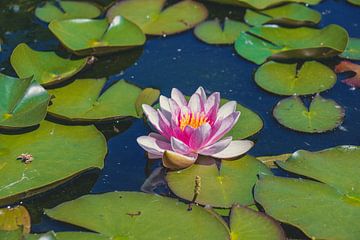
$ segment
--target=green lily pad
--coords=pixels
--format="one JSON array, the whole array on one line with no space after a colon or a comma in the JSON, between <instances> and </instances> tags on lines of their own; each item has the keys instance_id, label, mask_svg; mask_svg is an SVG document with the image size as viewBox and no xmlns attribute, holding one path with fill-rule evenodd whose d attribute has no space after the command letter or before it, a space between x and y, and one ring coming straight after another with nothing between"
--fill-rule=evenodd
<instances>
[{"instance_id":1,"label":"green lily pad","mask_svg":"<svg viewBox=\"0 0 360 240\"><path fill-rule=\"evenodd\" d=\"M221 208L229 208L234 204L249 205L254 204L252 193L252 189L257 179L257 174L272 174L270 170L262 163L249 155L247 155L239 159L232 161L222 161L220 166L218 169L217 162L213 159L200 159L193 165L181 171L172 171L167 173L166 178L169 187L173 193L182 198L187 200L192 201L194 196L195 178L199 175L201 188L195 202L204 205L208 205Z\"/></svg>"},{"instance_id":2,"label":"green lily pad","mask_svg":"<svg viewBox=\"0 0 360 240\"><path fill-rule=\"evenodd\" d=\"M112 20L115 16L120 15L137 24L142 29L145 34L156 35L168 35L178 33L190 29L207 18L208 12L204 5L195 1L187 0L181 1L164 9L163 9L166 3L166 0L125 0L117 3L108 10L107 17Z\"/></svg>"},{"instance_id":3,"label":"green lily pad","mask_svg":"<svg viewBox=\"0 0 360 240\"><path fill-rule=\"evenodd\" d=\"M120 16L116 16L110 23L105 19L100 20L84 19L61 20L63 21L54 20L49 24L49 28L52 32L66 48L78 55L92 55L103 54L117 51L127 49L132 47L141 46L145 43L146 38L140 28L133 23Z\"/></svg>"},{"instance_id":4,"label":"green lily pad","mask_svg":"<svg viewBox=\"0 0 360 240\"><path fill-rule=\"evenodd\" d=\"M266 165L271 168L275 168L278 166L274 163L280 161L285 161L292 155L289 153L284 153L286 154L282 154L274 156L264 156L256 157L256 159L260 160L262 162Z\"/></svg>"},{"instance_id":5,"label":"green lily pad","mask_svg":"<svg viewBox=\"0 0 360 240\"><path fill-rule=\"evenodd\" d=\"M11 63L17 74L20 78L24 78L28 77L33 76L35 80L44 86L49 86L63 81L73 76L83 69L87 64L89 58L85 58L77 60L73 60L61 58L54 52L44 52L32 50L29 46L24 43L17 46L14 50L11 56Z\"/></svg>"},{"instance_id":6,"label":"green lily pad","mask_svg":"<svg viewBox=\"0 0 360 240\"><path fill-rule=\"evenodd\" d=\"M237 205L232 207L231 212L230 219L231 239L234 240L242 239L251 240L285 240L286 238L284 233L280 225L276 221L262 213L256 211L249 208Z\"/></svg>"},{"instance_id":7,"label":"green lily pad","mask_svg":"<svg viewBox=\"0 0 360 240\"><path fill-rule=\"evenodd\" d=\"M297 64L291 64L279 63L271 61L266 63L259 67L255 74L255 81L260 87L269 92L281 95L305 95L317 93L330 89L336 82L336 74L328 67L316 61L311 61L305 62L299 69Z\"/></svg>"},{"instance_id":8,"label":"green lily pad","mask_svg":"<svg viewBox=\"0 0 360 240\"><path fill-rule=\"evenodd\" d=\"M82 18L95 18L99 16L102 12L99 6L98 6L93 3L88 2L68 1L62 1L58 0L53 2L47 2L42 6L36 8L35 13L36 17L45 22L50 22L54 20L62 20Z\"/></svg>"},{"instance_id":9,"label":"green lily pad","mask_svg":"<svg viewBox=\"0 0 360 240\"><path fill-rule=\"evenodd\" d=\"M79 226L115 239L176 239L228 239L228 231L215 215L197 206L193 206L191 211L188 210L188 205L180 202L174 199L153 195L136 192L114 192L96 195L90 195L84 196L76 200L62 204L51 210L46 210L46 214L54 219Z\"/></svg>"},{"instance_id":10,"label":"green lily pad","mask_svg":"<svg viewBox=\"0 0 360 240\"><path fill-rule=\"evenodd\" d=\"M32 234L25 236L25 240L45 240L43 239L50 240L117 240L96 233L86 232L47 232L49 233L41 234Z\"/></svg>"},{"instance_id":11,"label":"green lily pad","mask_svg":"<svg viewBox=\"0 0 360 240\"><path fill-rule=\"evenodd\" d=\"M353 60L360 60L360 38L349 38L349 41L345 50L342 54L339 55L340 57Z\"/></svg>"},{"instance_id":12,"label":"green lily pad","mask_svg":"<svg viewBox=\"0 0 360 240\"><path fill-rule=\"evenodd\" d=\"M89 169L96 168L102 168L107 148L105 139L101 133L93 126L65 126L43 121L38 129L27 133L16 135L8 135L0 134L0 176L0 205L8 204L44 191L59 185L65 181ZM26 159L19 156L23 154L27 155ZM25 159L32 160L28 162Z\"/></svg>"},{"instance_id":13,"label":"green lily pad","mask_svg":"<svg viewBox=\"0 0 360 240\"><path fill-rule=\"evenodd\" d=\"M233 44L239 35L241 31L247 31L250 27L244 23L226 18L224 22L224 27L223 30L218 19L212 20L207 21L200 24L195 28L194 32L196 37L206 43L211 44Z\"/></svg>"},{"instance_id":14,"label":"green lily pad","mask_svg":"<svg viewBox=\"0 0 360 240\"><path fill-rule=\"evenodd\" d=\"M293 59L324 58L336 56L344 51L348 41L348 35L346 30L339 26L333 24L321 29L315 29L306 27L294 28L287 28L272 26L253 27L246 32L241 32L239 37L235 43L236 52L244 58L257 64L261 64L270 58L273 59Z\"/></svg>"},{"instance_id":15,"label":"green lily pad","mask_svg":"<svg viewBox=\"0 0 360 240\"><path fill-rule=\"evenodd\" d=\"M0 102L0 128L20 128L33 126L38 124L45 118L48 104L50 99L50 97L46 90L31 78L23 79L14 78L0 73L0 94L2 98Z\"/></svg>"},{"instance_id":16,"label":"green lily pad","mask_svg":"<svg viewBox=\"0 0 360 240\"><path fill-rule=\"evenodd\" d=\"M22 230L20 229L12 231L4 231L0 230L0 239L5 240L22 240L23 236Z\"/></svg>"},{"instance_id":17,"label":"green lily pad","mask_svg":"<svg viewBox=\"0 0 360 240\"><path fill-rule=\"evenodd\" d=\"M216 2L224 4L228 4L258 9L264 9L269 7L278 5L282 3L288 2L303 3L311 5L315 5L321 2L321 0L208 0L211 1Z\"/></svg>"},{"instance_id":18,"label":"green lily pad","mask_svg":"<svg viewBox=\"0 0 360 240\"><path fill-rule=\"evenodd\" d=\"M313 25L319 23L321 19L321 14L318 12L301 4L293 3L278 7L260 11L255 11L248 9L244 17L245 22L251 25L256 26L260 26L267 23L276 24L282 24L298 26L305 25Z\"/></svg>"},{"instance_id":19,"label":"green lily pad","mask_svg":"<svg viewBox=\"0 0 360 240\"><path fill-rule=\"evenodd\" d=\"M360 0L348 0L346 1L357 6L360 6Z\"/></svg>"},{"instance_id":20,"label":"green lily pad","mask_svg":"<svg viewBox=\"0 0 360 240\"><path fill-rule=\"evenodd\" d=\"M52 104L48 109L49 114L55 117L71 121L84 122L111 121L121 119L127 117L134 117L139 118L142 116L137 106L141 105L143 102L150 105L155 102L159 95L159 91L155 89L147 89L143 90L136 86L126 82L125 80L118 81L101 94L101 92L106 82L105 78L100 79L79 79L70 84L60 88L49 90L49 93L53 95Z\"/></svg>"},{"instance_id":21,"label":"green lily pad","mask_svg":"<svg viewBox=\"0 0 360 240\"><path fill-rule=\"evenodd\" d=\"M342 124L345 113L344 114L344 109L335 102L335 101L322 98L320 95L316 95L310 105L309 109L307 109L299 97L296 96L290 97L280 101L274 109L273 114L277 121L284 126L291 129L298 131L312 133L319 133L332 130Z\"/></svg>"},{"instance_id":22,"label":"green lily pad","mask_svg":"<svg viewBox=\"0 0 360 240\"><path fill-rule=\"evenodd\" d=\"M25 233L29 233L30 231L31 222L29 213L25 207L21 206L15 206L17 207L9 208L4 208L0 209L0 230L3 231L14 231L18 229L20 229Z\"/></svg>"}]
</instances>

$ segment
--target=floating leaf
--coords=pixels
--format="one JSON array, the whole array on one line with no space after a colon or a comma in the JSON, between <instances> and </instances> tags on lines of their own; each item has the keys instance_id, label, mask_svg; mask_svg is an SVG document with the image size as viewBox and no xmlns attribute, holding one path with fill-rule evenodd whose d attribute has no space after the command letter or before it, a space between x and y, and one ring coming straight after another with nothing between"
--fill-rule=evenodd
<instances>
[{"instance_id":1,"label":"floating leaf","mask_svg":"<svg viewBox=\"0 0 360 240\"><path fill-rule=\"evenodd\" d=\"M255 74L255 82L263 89L276 94L283 95L305 95L317 93L330 89L336 82L336 74L328 67L318 62L314 61L305 62L300 68L297 63L291 64L279 63L271 61L266 63L259 67Z\"/></svg>"},{"instance_id":2,"label":"floating leaf","mask_svg":"<svg viewBox=\"0 0 360 240\"><path fill-rule=\"evenodd\" d=\"M269 26L253 27L246 32L242 32L235 43L236 52L244 58L257 64L261 64L270 58L273 59L285 59L300 58L304 59L311 58L323 58L335 56L343 52L348 41L348 35L345 29L337 25L332 24L322 29L316 29L304 27L296 28L286 28L268 25Z\"/></svg>"},{"instance_id":3,"label":"floating leaf","mask_svg":"<svg viewBox=\"0 0 360 240\"><path fill-rule=\"evenodd\" d=\"M349 38L349 40L347 46L345 50L340 56L340 57L348 59L356 60L360 60L360 38Z\"/></svg>"},{"instance_id":4,"label":"floating leaf","mask_svg":"<svg viewBox=\"0 0 360 240\"><path fill-rule=\"evenodd\" d=\"M33 126L39 124L45 117L50 97L46 90L31 78L23 79L14 78L0 73L0 94L2 98L0 102L0 127L5 128L20 128Z\"/></svg>"},{"instance_id":5,"label":"floating leaf","mask_svg":"<svg viewBox=\"0 0 360 240\"><path fill-rule=\"evenodd\" d=\"M321 0L208 0L211 1L216 2L224 4L228 4L241 6L258 9L264 9L269 7L278 5L282 3L288 2L305 3L311 5L315 5L321 2ZM356 1L358 0L354 0L352 1Z\"/></svg>"},{"instance_id":6,"label":"floating leaf","mask_svg":"<svg viewBox=\"0 0 360 240\"><path fill-rule=\"evenodd\" d=\"M85 232L47 232L49 233L41 234L31 234L26 236L24 240L115 240L97 233Z\"/></svg>"},{"instance_id":7,"label":"floating leaf","mask_svg":"<svg viewBox=\"0 0 360 240\"><path fill-rule=\"evenodd\" d=\"M54 20L49 24L49 28L52 32L61 42L64 46L78 55L104 54L121 50L127 49L131 47L140 46L144 44L146 39L140 28L133 23L120 16L116 16L110 23L105 19L101 20L83 19L64 20L62 21Z\"/></svg>"},{"instance_id":8,"label":"floating leaf","mask_svg":"<svg viewBox=\"0 0 360 240\"><path fill-rule=\"evenodd\" d=\"M241 31L245 31L249 29L249 26L241 22L236 21L226 18L224 22L224 27L223 30L218 19L212 20L207 21L200 24L195 28L194 32L197 38L209 44L233 44L239 35Z\"/></svg>"},{"instance_id":9,"label":"floating leaf","mask_svg":"<svg viewBox=\"0 0 360 240\"><path fill-rule=\"evenodd\" d=\"M24 233L29 233L31 224L30 216L26 208L22 206L17 206L13 208L4 208L0 209L0 231L14 231L21 228Z\"/></svg>"},{"instance_id":10,"label":"floating leaf","mask_svg":"<svg viewBox=\"0 0 360 240\"><path fill-rule=\"evenodd\" d=\"M249 25L260 26L267 23L276 24L283 24L296 26L307 25L311 25L319 23L321 19L321 14L318 12L301 4L293 3L278 7L260 11L257 12L249 9L247 9L245 14L244 19Z\"/></svg>"},{"instance_id":11,"label":"floating leaf","mask_svg":"<svg viewBox=\"0 0 360 240\"><path fill-rule=\"evenodd\" d=\"M47 2L42 6L36 8L35 13L36 16L43 21L48 22L48 23L54 20L63 20L81 18L96 18L101 14L101 10L98 6L93 3L88 2L66 1L62 1L58 0L55 2Z\"/></svg>"},{"instance_id":12,"label":"floating leaf","mask_svg":"<svg viewBox=\"0 0 360 240\"><path fill-rule=\"evenodd\" d=\"M45 191L58 185L80 173L93 168L102 168L106 152L106 141L102 134L93 126L65 126L43 121L38 129L27 133L16 135L8 135L0 134L0 176L0 205L11 203L16 201ZM21 154L26 154L32 158L32 162L27 163L18 158Z\"/></svg>"},{"instance_id":13,"label":"floating leaf","mask_svg":"<svg viewBox=\"0 0 360 240\"><path fill-rule=\"evenodd\" d=\"M286 238L282 229L280 225L276 221L262 213L256 211L249 208L236 205L232 207L231 212L230 219L231 239L234 240L240 239L253 240L285 240Z\"/></svg>"},{"instance_id":14,"label":"floating leaf","mask_svg":"<svg viewBox=\"0 0 360 240\"><path fill-rule=\"evenodd\" d=\"M275 156L265 156L255 157L269 167L273 168L276 167L275 162L278 161L285 161L292 155L288 153L284 154L283 154Z\"/></svg>"},{"instance_id":15,"label":"floating leaf","mask_svg":"<svg viewBox=\"0 0 360 240\"><path fill-rule=\"evenodd\" d=\"M126 82L125 80L118 81L101 94L101 92L106 82L105 78L101 79L79 79L70 84L60 88L50 90L49 93L53 95L52 103L49 107L48 112L53 116L71 121L87 122L106 121L121 119L127 117L134 117L138 118L142 116L138 114L137 106L141 105L143 103L152 105L160 93L154 89L147 89L143 90L136 86Z\"/></svg>"},{"instance_id":16,"label":"floating leaf","mask_svg":"<svg viewBox=\"0 0 360 240\"><path fill-rule=\"evenodd\" d=\"M332 130L341 124L343 120L345 114L343 108L336 103L335 101L322 98L320 95L316 95L310 105L309 109L307 109L299 97L296 96L290 97L280 101L274 109L273 114L277 121L284 126L297 131L312 133L319 133Z\"/></svg>"},{"instance_id":17,"label":"floating leaf","mask_svg":"<svg viewBox=\"0 0 360 240\"><path fill-rule=\"evenodd\" d=\"M360 148L355 146L341 146L317 152L310 152L302 150L295 152L289 160L284 163L280 161L279 165L284 169L320 181L316 182L311 180L282 178L278 177L265 176L256 184L255 191L255 198L264 208L267 214L281 221L295 226L299 228L312 239L341 239L356 240L360 234L360 196L360 178L358 172L360 165Z\"/></svg>"},{"instance_id":18,"label":"floating leaf","mask_svg":"<svg viewBox=\"0 0 360 240\"><path fill-rule=\"evenodd\" d=\"M191 211L188 210L188 205L180 202L174 199L153 195L136 192L115 192L96 195L88 195L73 201L62 204L53 209L45 211L51 218L79 226L115 239L216 239L228 239L228 231L215 215L197 206L193 206Z\"/></svg>"},{"instance_id":19,"label":"floating leaf","mask_svg":"<svg viewBox=\"0 0 360 240\"><path fill-rule=\"evenodd\" d=\"M11 56L11 63L16 72L19 77L24 78L34 76L35 80L44 86L47 86L59 83L73 76L83 69L87 64L89 58L87 58L76 60L65 59L60 57L54 52L44 52L32 50L29 46L24 43L17 46L14 50Z\"/></svg>"},{"instance_id":20,"label":"floating leaf","mask_svg":"<svg viewBox=\"0 0 360 240\"><path fill-rule=\"evenodd\" d=\"M195 1L187 0L181 1L164 9L163 9L166 3L166 0L125 0L117 3L108 10L107 17L112 20L115 16L120 15L137 24L142 29L144 33L152 35L170 35L190 29L207 18L208 12L204 5Z\"/></svg>"},{"instance_id":21,"label":"floating leaf","mask_svg":"<svg viewBox=\"0 0 360 240\"><path fill-rule=\"evenodd\" d=\"M354 72L355 74L355 76L344 80L342 82L352 87L360 88L360 65L347 61L343 61L335 67L335 72L337 73L350 72Z\"/></svg>"},{"instance_id":22,"label":"floating leaf","mask_svg":"<svg viewBox=\"0 0 360 240\"><path fill-rule=\"evenodd\" d=\"M23 234L21 229L17 229L19 230L9 231L4 231L0 230L0 239L5 240L22 240Z\"/></svg>"},{"instance_id":23,"label":"floating leaf","mask_svg":"<svg viewBox=\"0 0 360 240\"><path fill-rule=\"evenodd\" d=\"M196 199L196 203L222 208L229 208L236 203L243 205L248 205L255 204L252 195L252 189L257 179L257 174L271 174L271 171L264 165L261 162L250 156L247 155L239 159L232 161L222 161L220 166L218 169L217 162L213 159L198 159L197 163L184 170L167 172L166 180L171 191L178 196L187 200L192 201L194 196L195 178L199 175L201 188L199 193Z\"/></svg>"},{"instance_id":24,"label":"floating leaf","mask_svg":"<svg viewBox=\"0 0 360 240\"><path fill-rule=\"evenodd\" d=\"M347 0L348 2L357 6L360 6L360 0Z\"/></svg>"},{"instance_id":25,"label":"floating leaf","mask_svg":"<svg viewBox=\"0 0 360 240\"><path fill-rule=\"evenodd\" d=\"M135 104L136 111L138 116L142 116L143 114L143 112L142 105L145 104L151 105L157 101L160 95L160 91L157 89L149 88L147 88L143 90L137 98Z\"/></svg>"}]
</instances>

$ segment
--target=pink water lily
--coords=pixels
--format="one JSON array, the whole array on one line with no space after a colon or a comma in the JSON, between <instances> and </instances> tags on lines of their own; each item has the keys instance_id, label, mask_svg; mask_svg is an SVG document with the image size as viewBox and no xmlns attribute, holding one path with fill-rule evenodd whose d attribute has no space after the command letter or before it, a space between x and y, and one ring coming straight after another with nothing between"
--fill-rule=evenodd
<instances>
[{"instance_id":1,"label":"pink water lily","mask_svg":"<svg viewBox=\"0 0 360 240\"><path fill-rule=\"evenodd\" d=\"M222 159L231 159L246 153L253 146L253 142L246 140L233 140L231 136L224 138L224 135L230 131L239 119L240 112L236 110L236 101L230 101L220 107L220 93L216 92L207 97L203 88L199 87L188 102L182 93L177 89L173 88L171 94L171 99L160 95L160 109L156 110L150 106L145 104L142 107L144 112L152 126L158 133L153 132L146 136L139 137L137 141L142 148L148 152L149 158L154 159L162 158L164 166L171 169L176 169L188 167L194 163L199 155L209 156Z\"/></svg>"}]
</instances>

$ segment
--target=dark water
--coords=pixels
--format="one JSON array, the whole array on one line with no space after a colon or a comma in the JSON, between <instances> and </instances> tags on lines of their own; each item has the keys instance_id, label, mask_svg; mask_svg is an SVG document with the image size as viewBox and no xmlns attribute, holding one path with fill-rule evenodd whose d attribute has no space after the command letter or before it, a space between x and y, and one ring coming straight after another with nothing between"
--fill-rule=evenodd
<instances>
[{"instance_id":1,"label":"dark water","mask_svg":"<svg viewBox=\"0 0 360 240\"><path fill-rule=\"evenodd\" d=\"M322 94L323 97L333 99L345 108L346 114L345 121L341 127L331 132L320 134L305 134L292 131L280 126L272 116L272 108L283 98L263 91L253 82L253 75L258 66L239 57L235 52L232 46L213 46L205 44L196 39L191 30L178 35L163 37L150 37L144 47L102 58L90 69L80 75L84 77L109 77L109 84L120 79L125 79L142 87L154 87L160 89L163 95L169 95L172 87L177 87L188 95L194 92L199 86L203 86L208 92L219 91L223 97L236 100L259 114L264 122L264 127L261 132L252 138L257 143L250 153L255 156L280 154L294 151L299 149L318 150L342 144L360 145L360 92L345 85L339 81L350 74L341 75L334 88ZM35 232L70 230L74 228L51 220L45 216L40 215L41 207L50 208L61 202L80 196L89 192L96 193L127 190L138 191L146 178L146 159L143 151L136 143L136 137L148 134L149 129L143 120L133 120L116 124L122 133L116 135L113 131L114 125L99 126L110 138L108 142L109 151L105 163L105 167L101 172L94 171L83 176L62 187L27 202L32 208L34 222L32 230ZM8 60L13 48L20 42L25 42L35 49L44 50L57 50L62 54L66 54L59 46L58 42L54 39L44 24L35 19L32 15L22 13L23 7L18 13L14 13L17 9L13 7L9 9L9 1L0 0L0 32L5 42L3 50L0 54L0 66L5 73L12 73ZM325 0L314 8L322 13L323 17L320 27L334 23L346 28L352 37L360 37L360 9L343 1ZM212 16L219 16L229 15L229 8L213 4L208 4ZM242 16L244 10L232 8L230 17L238 18ZM331 66L337 63L340 59L335 58L325 63ZM36 1L11 1L31 3ZM30 10L32 4L28 4Z\"/></svg>"}]
</instances>

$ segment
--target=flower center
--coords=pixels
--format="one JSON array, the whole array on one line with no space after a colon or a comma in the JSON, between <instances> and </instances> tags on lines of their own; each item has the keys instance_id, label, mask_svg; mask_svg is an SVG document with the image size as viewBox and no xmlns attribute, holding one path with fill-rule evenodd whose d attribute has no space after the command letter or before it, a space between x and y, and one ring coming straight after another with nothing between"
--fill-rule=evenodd
<instances>
[{"instance_id":1,"label":"flower center","mask_svg":"<svg viewBox=\"0 0 360 240\"><path fill-rule=\"evenodd\" d=\"M198 112L197 113L191 112L190 114L188 113L183 114L180 119L179 124L179 126L182 131L184 130L186 126L189 126L195 129L198 128L206 123L208 123L209 122L207 117L206 117L205 113L201 112L202 113Z\"/></svg>"}]
</instances>

